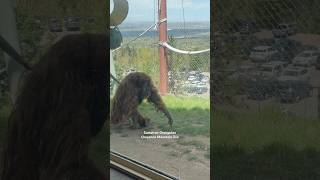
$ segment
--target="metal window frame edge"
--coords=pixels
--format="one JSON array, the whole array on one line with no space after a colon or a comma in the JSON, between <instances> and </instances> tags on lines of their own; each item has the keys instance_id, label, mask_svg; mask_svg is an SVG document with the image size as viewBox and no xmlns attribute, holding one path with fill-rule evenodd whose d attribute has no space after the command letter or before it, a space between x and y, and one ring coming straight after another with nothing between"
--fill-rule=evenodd
<instances>
[{"instance_id":1,"label":"metal window frame edge","mask_svg":"<svg viewBox=\"0 0 320 180\"><path fill-rule=\"evenodd\" d=\"M110 151L110 166L115 169L135 179L157 180L179 180L178 178L166 173L156 169L150 166L138 161L133 159L114 151Z\"/></svg>"}]
</instances>

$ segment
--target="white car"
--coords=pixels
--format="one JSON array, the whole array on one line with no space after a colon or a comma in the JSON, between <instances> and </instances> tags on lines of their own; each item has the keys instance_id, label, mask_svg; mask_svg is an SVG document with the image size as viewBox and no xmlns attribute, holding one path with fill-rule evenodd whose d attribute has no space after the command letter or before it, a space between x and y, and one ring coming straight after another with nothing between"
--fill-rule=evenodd
<instances>
[{"instance_id":1,"label":"white car","mask_svg":"<svg viewBox=\"0 0 320 180\"><path fill-rule=\"evenodd\" d=\"M272 55L278 52L276 49L270 46L256 46L258 47L254 47L251 51L249 57L253 62L269 62Z\"/></svg>"},{"instance_id":2,"label":"white car","mask_svg":"<svg viewBox=\"0 0 320 180\"><path fill-rule=\"evenodd\" d=\"M274 61L269 63L263 64L259 67L259 72L261 77L269 79L270 78L274 78L279 77L284 69L284 63L282 62Z\"/></svg>"},{"instance_id":3,"label":"white car","mask_svg":"<svg viewBox=\"0 0 320 180\"><path fill-rule=\"evenodd\" d=\"M293 60L293 64L297 66L301 66L306 67L311 66L315 64L316 64L317 59L320 55L320 52L316 50L306 50L308 51L304 51L297 55Z\"/></svg>"},{"instance_id":4,"label":"white car","mask_svg":"<svg viewBox=\"0 0 320 180\"><path fill-rule=\"evenodd\" d=\"M280 81L293 81L297 80L304 81L309 81L311 76L310 73L310 71L306 68L291 66L287 68L286 68L283 73L278 79Z\"/></svg>"},{"instance_id":5,"label":"white car","mask_svg":"<svg viewBox=\"0 0 320 180\"><path fill-rule=\"evenodd\" d=\"M136 70L134 69L127 69L123 74L123 76L127 76L128 74L136 72Z\"/></svg>"},{"instance_id":6,"label":"white car","mask_svg":"<svg viewBox=\"0 0 320 180\"><path fill-rule=\"evenodd\" d=\"M187 80L191 82L192 81L196 80L198 78L196 76L192 75L190 75Z\"/></svg>"},{"instance_id":7,"label":"white car","mask_svg":"<svg viewBox=\"0 0 320 180\"><path fill-rule=\"evenodd\" d=\"M211 80L210 79L208 76L204 76L201 80L201 82L206 83L207 83Z\"/></svg>"}]
</instances>

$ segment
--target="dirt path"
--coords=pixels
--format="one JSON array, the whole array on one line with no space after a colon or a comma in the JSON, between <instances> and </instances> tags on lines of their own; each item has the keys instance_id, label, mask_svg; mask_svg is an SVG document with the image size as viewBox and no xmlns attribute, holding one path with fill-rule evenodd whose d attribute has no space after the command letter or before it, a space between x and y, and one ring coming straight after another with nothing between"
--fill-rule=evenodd
<instances>
[{"instance_id":1,"label":"dirt path","mask_svg":"<svg viewBox=\"0 0 320 180\"><path fill-rule=\"evenodd\" d=\"M189 137L177 135L180 136L180 140L174 139L143 139L140 137L143 133L144 130L140 129L133 130L125 128L119 132L113 131L110 137L111 141L111 149L156 168L168 173L179 178L179 170L180 172L180 179L185 180L210 180L210 163L209 159L205 157L209 146L209 138L205 137ZM194 146L187 143L198 142L202 145L200 149ZM157 131L156 129L151 131Z\"/></svg>"}]
</instances>

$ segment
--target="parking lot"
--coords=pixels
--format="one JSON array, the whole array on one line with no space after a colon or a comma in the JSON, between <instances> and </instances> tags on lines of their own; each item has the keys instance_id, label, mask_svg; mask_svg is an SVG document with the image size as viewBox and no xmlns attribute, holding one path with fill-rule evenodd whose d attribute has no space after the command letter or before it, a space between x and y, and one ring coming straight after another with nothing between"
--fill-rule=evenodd
<instances>
[{"instance_id":1,"label":"parking lot","mask_svg":"<svg viewBox=\"0 0 320 180\"><path fill-rule=\"evenodd\" d=\"M271 108L275 110L275 111L279 111L288 116L293 115L306 118L318 118L319 116L318 108L319 104L318 93L318 87L320 87L320 70L316 70L314 69L311 76L310 83L312 87L310 96L303 98L297 102L280 102L277 97L271 97L261 100L256 100L248 98L245 94L236 96L235 99L239 107L249 109L253 112L257 112L261 111L266 108Z\"/></svg>"},{"instance_id":2,"label":"parking lot","mask_svg":"<svg viewBox=\"0 0 320 180\"><path fill-rule=\"evenodd\" d=\"M297 32L282 38L275 37L275 33L271 30L261 30L250 35L244 36L238 33L235 33L221 43L221 47L227 47L227 44L231 42L240 44L241 54L241 59L231 61L228 66L229 73L226 78L232 79L234 82L239 81L243 83L253 82L260 85L253 86L256 88L254 93L248 86L244 85L245 92L238 93L235 97L237 103L243 108L248 108L254 111L259 111L264 108L269 107L279 110L285 114L293 114L308 118L314 118L318 117L318 88L320 88L320 72L319 68L320 62L320 35L306 34ZM287 86L285 91L280 87L287 82L292 82L296 84L301 82L308 85L308 88L302 84L300 89L293 85ZM290 93L294 94L292 100L288 98ZM232 53L237 54L237 52ZM306 88L301 88L303 86Z\"/></svg>"}]
</instances>

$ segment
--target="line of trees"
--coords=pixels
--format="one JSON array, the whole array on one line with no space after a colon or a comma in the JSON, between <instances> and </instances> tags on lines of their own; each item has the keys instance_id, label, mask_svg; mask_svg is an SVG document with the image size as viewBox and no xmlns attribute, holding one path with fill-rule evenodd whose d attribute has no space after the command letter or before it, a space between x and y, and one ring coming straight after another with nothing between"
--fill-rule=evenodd
<instances>
[{"instance_id":1,"label":"line of trees","mask_svg":"<svg viewBox=\"0 0 320 180\"><path fill-rule=\"evenodd\" d=\"M248 0L218 0L213 3L211 11L213 22L211 25L212 29L226 31L233 29L239 19L253 21L257 23L259 27L269 29L275 27L278 23L287 22L296 22L302 32L320 34L320 1L316 0Z\"/></svg>"}]
</instances>

